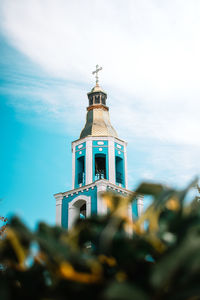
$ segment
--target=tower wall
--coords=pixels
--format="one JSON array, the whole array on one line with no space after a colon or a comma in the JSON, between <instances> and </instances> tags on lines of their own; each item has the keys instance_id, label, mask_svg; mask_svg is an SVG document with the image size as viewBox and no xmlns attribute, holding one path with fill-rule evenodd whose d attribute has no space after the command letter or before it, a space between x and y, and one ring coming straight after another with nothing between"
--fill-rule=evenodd
<instances>
[{"instance_id":1,"label":"tower wall","mask_svg":"<svg viewBox=\"0 0 200 300\"><path fill-rule=\"evenodd\" d=\"M73 181L72 184L72 188L78 188L85 185L96 181L100 179L106 179L110 182L124 188L127 188L127 174L126 151L126 142L114 137L101 137L103 136L95 137L90 136L83 139L75 140L77 141L72 142L72 160L74 160L72 163L72 177ZM105 176L101 175L98 176L95 172L95 158L99 157L105 158ZM84 173L82 182L80 182L80 174L83 170L83 174ZM84 169L85 170L81 169L81 164L84 160Z\"/></svg>"}]
</instances>

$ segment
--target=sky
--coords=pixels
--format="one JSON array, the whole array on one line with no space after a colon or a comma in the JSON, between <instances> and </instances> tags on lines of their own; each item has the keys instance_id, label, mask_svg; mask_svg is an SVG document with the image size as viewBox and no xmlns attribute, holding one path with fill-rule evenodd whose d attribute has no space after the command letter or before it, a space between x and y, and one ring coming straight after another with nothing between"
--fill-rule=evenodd
<instances>
[{"instance_id":1,"label":"sky","mask_svg":"<svg viewBox=\"0 0 200 300\"><path fill-rule=\"evenodd\" d=\"M180 188L184 187L196 176L200 176L200 140L199 136L200 126L200 33L200 0L83 0L17 0L0 0L0 172L0 215L9 216L16 213L32 228L40 220L55 225L55 201L53 194L71 189L71 141L78 139L85 122L87 102L87 94L95 84L93 72L97 63L104 68L100 73L100 84L108 95L107 104L110 108L111 121L120 138L128 142L128 181L129 189L135 189L141 181L154 181Z\"/></svg>"}]
</instances>

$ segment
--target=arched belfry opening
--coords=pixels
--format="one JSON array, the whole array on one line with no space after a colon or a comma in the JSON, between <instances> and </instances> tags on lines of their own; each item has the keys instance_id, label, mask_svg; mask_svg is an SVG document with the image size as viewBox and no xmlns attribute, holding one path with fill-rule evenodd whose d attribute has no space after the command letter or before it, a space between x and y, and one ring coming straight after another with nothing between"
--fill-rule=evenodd
<instances>
[{"instance_id":1,"label":"arched belfry opening","mask_svg":"<svg viewBox=\"0 0 200 300\"><path fill-rule=\"evenodd\" d=\"M123 159L120 157L116 156L115 161L116 177L116 183L119 184L123 185L124 183L124 172Z\"/></svg>"},{"instance_id":2,"label":"arched belfry opening","mask_svg":"<svg viewBox=\"0 0 200 300\"><path fill-rule=\"evenodd\" d=\"M104 154L96 154L95 157L95 180L103 179L107 179L106 168L106 155Z\"/></svg>"},{"instance_id":3,"label":"arched belfry opening","mask_svg":"<svg viewBox=\"0 0 200 300\"><path fill-rule=\"evenodd\" d=\"M85 184L85 161L84 156L82 156L78 158L77 161L77 165L78 163L77 167L78 171L77 169L78 172L77 177L79 187L80 186Z\"/></svg>"},{"instance_id":4,"label":"arched belfry opening","mask_svg":"<svg viewBox=\"0 0 200 300\"><path fill-rule=\"evenodd\" d=\"M91 208L90 197L85 196L83 195L84 196L79 196L74 199L72 200L74 201L69 202L68 207L69 212L68 215L69 216L68 221L68 227L70 228L73 226L77 219L84 219L90 216L91 212Z\"/></svg>"}]
</instances>

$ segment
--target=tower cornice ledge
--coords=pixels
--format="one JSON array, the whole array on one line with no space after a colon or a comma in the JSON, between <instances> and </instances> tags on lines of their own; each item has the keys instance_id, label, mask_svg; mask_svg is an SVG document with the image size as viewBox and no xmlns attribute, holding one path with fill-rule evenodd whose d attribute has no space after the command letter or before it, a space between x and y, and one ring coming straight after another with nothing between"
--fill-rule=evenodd
<instances>
[{"instance_id":1,"label":"tower cornice ledge","mask_svg":"<svg viewBox=\"0 0 200 300\"><path fill-rule=\"evenodd\" d=\"M98 140L111 140L115 141L123 146L124 143L127 146L128 143L125 141L117 137L109 136L95 136L89 135L89 136L81 138L81 139L74 140L72 143L73 144L75 144L75 146L84 142L88 140L93 140L91 141Z\"/></svg>"},{"instance_id":2,"label":"tower cornice ledge","mask_svg":"<svg viewBox=\"0 0 200 300\"><path fill-rule=\"evenodd\" d=\"M97 104L97 105L88 106L87 108L87 112L88 111L95 109L102 109L107 111L110 109L106 106L101 104Z\"/></svg>"},{"instance_id":3,"label":"tower cornice ledge","mask_svg":"<svg viewBox=\"0 0 200 300\"><path fill-rule=\"evenodd\" d=\"M103 179L100 179L90 184L86 185L85 186L70 190L66 192L61 192L53 195L55 196L56 201L62 199L62 198L67 196L71 194L76 194L83 191L87 190L96 186L99 187L97 186L103 185L109 187L111 191L120 191L124 194L130 195L134 193L134 191L131 191L127 189L120 187L117 185L111 183L107 180Z\"/></svg>"}]
</instances>

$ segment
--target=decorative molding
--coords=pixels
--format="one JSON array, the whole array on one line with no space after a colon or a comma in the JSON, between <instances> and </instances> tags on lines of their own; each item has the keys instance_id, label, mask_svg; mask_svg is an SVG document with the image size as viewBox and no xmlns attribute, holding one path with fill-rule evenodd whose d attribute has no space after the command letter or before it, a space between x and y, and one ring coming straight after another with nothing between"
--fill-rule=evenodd
<instances>
[{"instance_id":1,"label":"decorative molding","mask_svg":"<svg viewBox=\"0 0 200 300\"><path fill-rule=\"evenodd\" d=\"M62 201L63 198L63 196L64 198L63 193L57 193L59 194L55 194L54 196L56 200L56 203Z\"/></svg>"},{"instance_id":2,"label":"decorative molding","mask_svg":"<svg viewBox=\"0 0 200 300\"><path fill-rule=\"evenodd\" d=\"M92 183L92 172L93 168L92 153L92 140L87 140L86 143L86 162L85 166L86 165L85 169L86 179L86 185Z\"/></svg>"},{"instance_id":3,"label":"decorative molding","mask_svg":"<svg viewBox=\"0 0 200 300\"><path fill-rule=\"evenodd\" d=\"M115 140L113 141L123 146L128 144L124 141L116 137L108 136L88 136L86 137L79 139L76 140L72 142L72 146L74 145L75 147L81 143L83 143L89 141L96 141L100 140L104 141L109 140L107 141L111 140Z\"/></svg>"},{"instance_id":4,"label":"decorative molding","mask_svg":"<svg viewBox=\"0 0 200 300\"><path fill-rule=\"evenodd\" d=\"M128 181L127 166L127 154L126 143L124 146L124 169L125 183L125 187L127 190L128 186Z\"/></svg>"},{"instance_id":5,"label":"decorative molding","mask_svg":"<svg viewBox=\"0 0 200 300\"><path fill-rule=\"evenodd\" d=\"M76 188L75 187L75 144L72 143L72 189Z\"/></svg>"},{"instance_id":6,"label":"decorative molding","mask_svg":"<svg viewBox=\"0 0 200 300\"><path fill-rule=\"evenodd\" d=\"M115 183L115 155L114 142L114 138L110 139L108 141L108 156L109 172L109 182L113 183L114 185Z\"/></svg>"},{"instance_id":7,"label":"decorative molding","mask_svg":"<svg viewBox=\"0 0 200 300\"><path fill-rule=\"evenodd\" d=\"M122 187L118 188L120 187L116 185L111 183L111 182L105 179L101 179L99 180L94 182L90 184L80 188L80 187L73 190L68 191L66 192L54 194L54 197L57 198L57 196L66 197L69 195L73 196L75 194L73 193L79 192L83 190L84 191L88 191L90 188L104 184L105 185L111 189L120 189L118 190L123 191L129 195L133 193L133 191L128 190Z\"/></svg>"},{"instance_id":8,"label":"decorative molding","mask_svg":"<svg viewBox=\"0 0 200 300\"><path fill-rule=\"evenodd\" d=\"M98 104L90 106L87 107L87 111L89 111L95 109L102 109L106 111L109 111L109 108L106 106L102 104Z\"/></svg>"}]
</instances>

